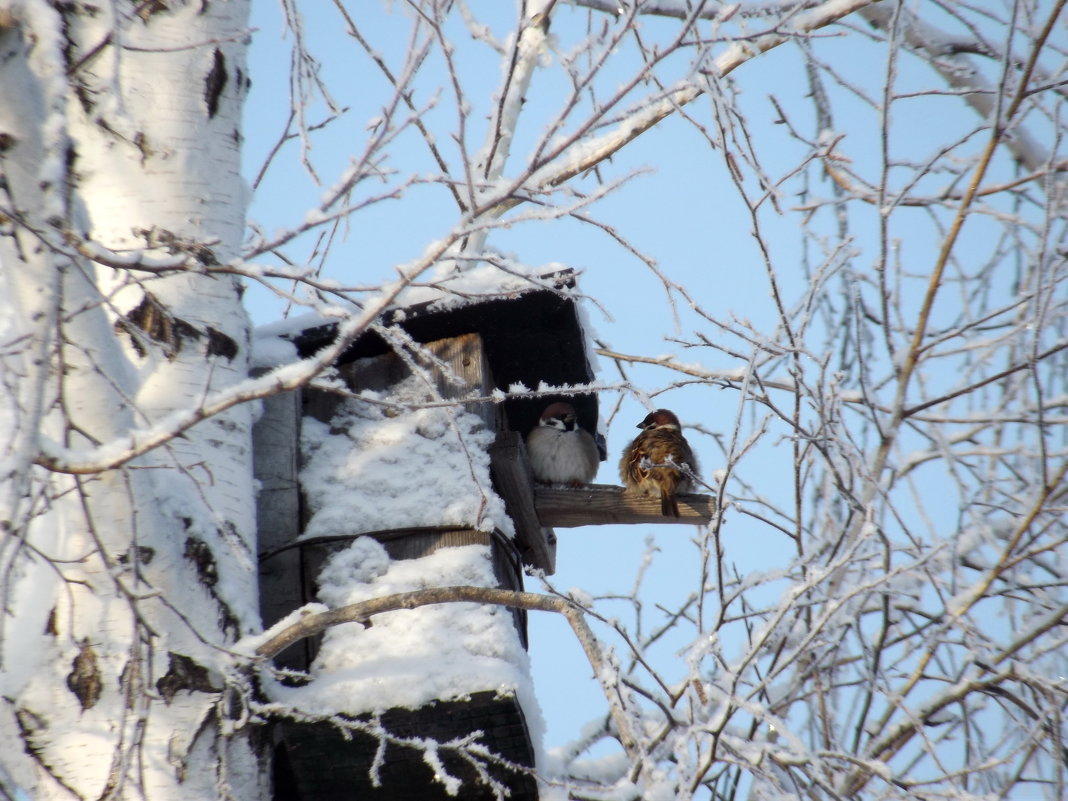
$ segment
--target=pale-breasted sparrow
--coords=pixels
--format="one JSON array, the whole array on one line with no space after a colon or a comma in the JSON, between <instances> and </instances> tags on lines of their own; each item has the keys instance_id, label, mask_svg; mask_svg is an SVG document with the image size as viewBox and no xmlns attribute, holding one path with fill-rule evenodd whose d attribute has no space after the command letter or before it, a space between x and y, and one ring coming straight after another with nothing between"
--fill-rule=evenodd
<instances>
[{"instance_id":1,"label":"pale-breasted sparrow","mask_svg":"<svg viewBox=\"0 0 1068 801\"><path fill-rule=\"evenodd\" d=\"M526 441L531 466L536 480L543 483L564 484L577 486L591 482L599 467L600 455L594 437L587 431L579 426L575 409L570 403L557 402L549 405L543 412L536 427L529 432Z\"/></svg>"}]
</instances>

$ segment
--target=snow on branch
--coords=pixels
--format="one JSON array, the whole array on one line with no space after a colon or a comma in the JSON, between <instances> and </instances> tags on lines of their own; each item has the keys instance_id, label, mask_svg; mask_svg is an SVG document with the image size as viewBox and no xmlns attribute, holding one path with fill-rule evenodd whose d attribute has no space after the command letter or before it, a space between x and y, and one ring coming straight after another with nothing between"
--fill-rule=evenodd
<instances>
[{"instance_id":1,"label":"snow on branch","mask_svg":"<svg viewBox=\"0 0 1068 801\"><path fill-rule=\"evenodd\" d=\"M567 598L494 588L469 586L454 586L425 589L379 597L327 611L318 611L319 606L310 607L308 614L291 616L261 637L267 638L254 649L260 658L270 659L299 640L316 635L331 627L347 623L370 625L373 615L393 611L414 609L427 605L462 602L484 603L536 611L556 612L566 618L603 687L621 743L631 758L637 758L637 740L632 732L629 719L608 677L611 673L597 640L585 619L582 608Z\"/></svg>"},{"instance_id":2,"label":"snow on branch","mask_svg":"<svg viewBox=\"0 0 1068 801\"><path fill-rule=\"evenodd\" d=\"M40 453L34 463L47 469L62 473L87 474L116 468L170 441L204 420L240 404L266 397L303 386L330 367L337 359L400 295L418 276L436 262L453 241L448 239L430 248L422 258L398 270L400 279L384 287L377 297L367 303L361 314L350 316L339 323L336 336L332 343L311 357L277 368L266 374L223 389L205 399L202 403L175 411L146 428L134 430L125 436L96 447L85 449L67 448L40 436L39 443Z\"/></svg>"},{"instance_id":3,"label":"snow on branch","mask_svg":"<svg viewBox=\"0 0 1068 801\"><path fill-rule=\"evenodd\" d=\"M999 89L984 77L966 48L961 46L958 40L919 18L909 8L902 8L898 20L905 45L913 51L923 55L925 59L946 81L948 85L961 90L965 101L985 120L993 121L999 105ZM1035 174L1042 174L1048 169L1049 151L1024 127L1016 125L1011 136L1006 138L1005 144L1026 169ZM872 3L862 9L861 14L874 28L889 31L898 12L880 3ZM1000 58L990 52L986 54Z\"/></svg>"},{"instance_id":4,"label":"snow on branch","mask_svg":"<svg viewBox=\"0 0 1068 801\"><path fill-rule=\"evenodd\" d=\"M740 3L726 4L706 2L695 5L685 0L641 0L636 5L637 12L643 16L658 16L679 19L685 19L695 16L699 19L721 21L737 16L749 18L762 18L779 17L819 5L819 0L806 0L800 3L792 2ZM624 0L571 0L576 5L615 15L623 14L629 4Z\"/></svg>"},{"instance_id":5,"label":"snow on branch","mask_svg":"<svg viewBox=\"0 0 1068 801\"><path fill-rule=\"evenodd\" d=\"M706 90L703 85L689 81L667 92L666 97L629 116L618 125L614 131L575 145L534 173L532 180L535 184L546 187L556 186L594 167L664 119L702 95ZM765 33L734 42L720 55L711 61L707 71L714 77L724 76L758 55L775 48L795 37L807 35L871 4L874 0L830 0L796 15L789 22Z\"/></svg>"}]
</instances>

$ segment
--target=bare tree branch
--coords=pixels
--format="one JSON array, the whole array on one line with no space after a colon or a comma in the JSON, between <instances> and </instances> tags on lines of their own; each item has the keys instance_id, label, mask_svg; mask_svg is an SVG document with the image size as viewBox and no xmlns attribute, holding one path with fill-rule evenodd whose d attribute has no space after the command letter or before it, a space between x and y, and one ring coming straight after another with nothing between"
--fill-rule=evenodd
<instances>
[{"instance_id":1,"label":"bare tree branch","mask_svg":"<svg viewBox=\"0 0 1068 801\"><path fill-rule=\"evenodd\" d=\"M491 588L467 586L433 588L379 597L329 611L308 614L274 634L256 648L256 654L269 659L299 640L319 633L332 626L353 622L367 625L373 615L404 609L414 609L424 605L460 602L485 603L520 608L533 611L547 611L561 614L568 620L596 675L602 683L620 741L631 759L639 757L638 741L632 732L629 716L622 706L617 691L605 680L609 672L596 638L586 622L582 608L566 598Z\"/></svg>"}]
</instances>

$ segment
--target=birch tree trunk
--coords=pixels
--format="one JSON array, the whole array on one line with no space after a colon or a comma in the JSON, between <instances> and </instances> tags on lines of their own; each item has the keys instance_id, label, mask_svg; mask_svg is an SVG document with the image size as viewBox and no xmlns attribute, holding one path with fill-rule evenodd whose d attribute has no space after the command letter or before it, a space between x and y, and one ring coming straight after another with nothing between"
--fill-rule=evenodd
<instances>
[{"instance_id":1,"label":"birch tree trunk","mask_svg":"<svg viewBox=\"0 0 1068 801\"><path fill-rule=\"evenodd\" d=\"M5 390L0 415L3 538L0 544L0 798L23 791L35 798L262 798L255 748L242 727L245 706L231 674L227 644L258 627L249 406L235 406L134 459L133 439L247 375L248 325L235 278L201 269L236 257L244 224L245 198L239 171L240 111L247 84L244 69L248 2L57 4L30 1L0 7L0 226L0 332Z\"/></svg>"}]
</instances>

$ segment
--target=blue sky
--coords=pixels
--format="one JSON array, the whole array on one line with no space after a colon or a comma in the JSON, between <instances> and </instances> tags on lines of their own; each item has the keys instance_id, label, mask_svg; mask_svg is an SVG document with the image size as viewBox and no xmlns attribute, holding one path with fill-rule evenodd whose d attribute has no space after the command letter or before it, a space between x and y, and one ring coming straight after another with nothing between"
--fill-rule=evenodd
<instances>
[{"instance_id":1,"label":"blue sky","mask_svg":"<svg viewBox=\"0 0 1068 801\"><path fill-rule=\"evenodd\" d=\"M601 168L604 179L634 175L620 189L595 205L592 215L619 230L671 280L683 285L712 319L749 321L756 331L771 332L776 320L763 253L753 235L753 221L731 182L721 149L713 149L695 125L671 118L638 139ZM652 356L669 353L710 370L737 370L745 364L709 347L682 348L672 340L702 331L715 340L738 346L676 298L675 312L657 275L602 231L571 221L541 221L494 232L488 244L531 266L556 262L581 271L580 288L598 302L586 305L594 333L619 352ZM649 546L657 552L642 580L647 627L699 586L696 528L640 525L560 530L555 587L578 588L594 596L629 595ZM369 283L389 279L393 266L416 257L456 222L457 210L440 187L428 187L360 213L338 235L324 272L342 281ZM789 174L807 152L778 121L777 100L802 136L817 137L800 50L788 45L745 64L733 74L731 86L765 172L775 180ZM327 186L357 151L387 92L380 75L346 38L329 4L305 4L306 29L339 105L350 107L331 133L316 138L311 157ZM535 686L546 720L550 747L576 736L581 725L605 713L605 702L565 621L532 613L530 627ZM872 180L878 180L879 116L864 98L879 102L886 52L855 36L826 36L814 43L821 58L852 65L847 86L834 88L834 130L844 136L838 149L849 166ZM250 176L272 144L288 114L287 87L291 39L283 39L276 6L256 3L250 67L253 83L246 113L245 152ZM636 387L683 418L727 437L737 422L743 437L760 424L761 409L740 407L737 391L688 384L669 389L681 377L657 367L629 366L627 372ZM919 97L895 103L890 144L896 159L924 162L944 140L962 139L961 151L975 150L968 135L980 122L956 98ZM795 181L785 184L778 213L765 202L757 215L782 294L790 305L806 289L806 271L822 256L804 241L795 207L806 200ZM268 228L292 225L323 192L296 163L296 145L289 145L256 196L250 214ZM723 532L727 561L741 573L784 569L793 555L780 533L732 511ZM788 504L791 483L789 438L767 437L746 464L748 478L759 477L760 493ZM560 73L551 65L536 75L512 156L521 162L559 98ZM457 39L457 60L464 66L466 96L475 104L486 104L499 82L498 57L464 36ZM929 269L934 239L922 212L897 212L894 253L916 275ZM645 411L638 398L627 396L608 432L609 456L596 480L616 484L615 463ZM400 7L383 14L376 3L359 20L394 64L406 42ZM868 271L875 256L879 210L854 203L849 214L856 269ZM420 88L423 103L441 86L438 106L428 117L443 144L455 128L447 81L431 66ZM432 165L414 135L399 138L391 166L406 174L429 171ZM248 303L255 324L271 323L283 312L279 304L253 288ZM927 70L903 61L898 79L899 94L938 83ZM708 479L721 464L720 446L709 437L691 434ZM585 13L562 6L552 31L564 42L575 37ZM676 674L681 668L676 651L686 643L674 637L655 649ZM627 75L628 52L621 52L602 83L606 91ZM689 110L702 125L714 125L710 101L701 97ZM627 604L607 601L597 607L626 621L633 611ZM992 242L978 226L967 247L982 255ZM600 359L601 381L618 379L611 361ZM311 239L289 251L290 258L309 259ZM829 247L836 245L833 216L822 222ZM512 4L500 3L499 27L511 20ZM831 196L828 181L811 184L812 195ZM937 173L920 184L932 191L944 181ZM650 36L666 31L671 23L649 23ZM601 398L602 417L614 407L613 395ZM482 128L468 132L473 149L482 141ZM589 175L575 184L589 191L597 184ZM756 189L752 171L744 167L746 189ZM321 118L325 105L315 100L311 119Z\"/></svg>"}]
</instances>

